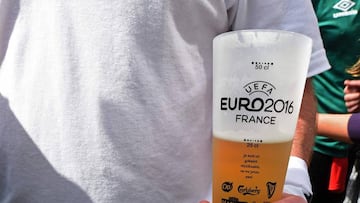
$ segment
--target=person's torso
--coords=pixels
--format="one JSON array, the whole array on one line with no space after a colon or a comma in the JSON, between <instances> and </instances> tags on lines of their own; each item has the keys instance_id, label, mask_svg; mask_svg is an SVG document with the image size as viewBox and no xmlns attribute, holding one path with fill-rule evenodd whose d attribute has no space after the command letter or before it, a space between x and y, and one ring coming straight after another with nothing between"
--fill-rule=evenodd
<instances>
[{"instance_id":1,"label":"person's torso","mask_svg":"<svg viewBox=\"0 0 360 203\"><path fill-rule=\"evenodd\" d=\"M360 1L352 0L330 0L325 1L317 0L313 0L315 10L319 21L319 25L325 48L329 61L332 67L331 69L314 77L313 82L318 102L318 112L323 113L347 113L346 107L344 101L344 94L343 92L345 79L351 79L350 75L346 73L346 69L355 63L360 54L360 16L359 12L360 8ZM345 156L348 146L347 144L335 141L319 135L316 139L316 145L314 149L323 153L334 156Z\"/></svg>"},{"instance_id":2,"label":"person's torso","mask_svg":"<svg viewBox=\"0 0 360 203\"><path fill-rule=\"evenodd\" d=\"M2 36L0 82L0 202L82 202L138 202L142 200L148 202L194 202L205 196L211 181L211 114L212 40L216 35L229 29L225 3L221 1L143 1L139 0L123 1L71 0L67 1L47 0L38 1L16 0L2 0L0 4L0 24Z\"/></svg>"}]
</instances>

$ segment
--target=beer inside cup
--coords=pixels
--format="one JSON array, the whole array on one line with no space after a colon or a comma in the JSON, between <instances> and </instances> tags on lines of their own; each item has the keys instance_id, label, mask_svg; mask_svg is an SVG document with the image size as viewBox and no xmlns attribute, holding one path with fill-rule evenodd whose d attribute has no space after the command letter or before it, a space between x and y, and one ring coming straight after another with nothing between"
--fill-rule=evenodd
<instances>
[{"instance_id":1,"label":"beer inside cup","mask_svg":"<svg viewBox=\"0 0 360 203\"><path fill-rule=\"evenodd\" d=\"M213 40L213 175L213 202L271 202L281 197L287 165L300 108L311 54L312 42L310 38L297 33L277 30L246 30L231 32L219 35Z\"/></svg>"}]
</instances>

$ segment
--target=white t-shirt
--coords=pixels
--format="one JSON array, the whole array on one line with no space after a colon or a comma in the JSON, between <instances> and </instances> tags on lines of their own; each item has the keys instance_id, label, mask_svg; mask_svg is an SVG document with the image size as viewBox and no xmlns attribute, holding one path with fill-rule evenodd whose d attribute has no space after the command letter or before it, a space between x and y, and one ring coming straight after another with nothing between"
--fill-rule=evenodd
<instances>
[{"instance_id":1,"label":"white t-shirt","mask_svg":"<svg viewBox=\"0 0 360 203\"><path fill-rule=\"evenodd\" d=\"M242 1L206 0L155 0L151 1L135 0L0 0L0 203L54 203L65 202L88 203L119 203L136 202L159 203L193 203L205 198L211 183L211 167L212 41L216 35L234 29L266 28L289 30L300 32L315 38L314 49L309 76L329 69L312 11L310 1L276 0L269 1L257 0Z\"/></svg>"}]
</instances>

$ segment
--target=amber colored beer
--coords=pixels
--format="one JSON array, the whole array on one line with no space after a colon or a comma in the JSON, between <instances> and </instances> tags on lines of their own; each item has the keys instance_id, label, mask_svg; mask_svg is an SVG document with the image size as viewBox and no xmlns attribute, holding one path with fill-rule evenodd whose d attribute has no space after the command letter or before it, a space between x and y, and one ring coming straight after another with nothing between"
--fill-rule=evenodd
<instances>
[{"instance_id":1,"label":"amber colored beer","mask_svg":"<svg viewBox=\"0 0 360 203\"><path fill-rule=\"evenodd\" d=\"M232 141L219 138L220 135L213 135L213 203L267 203L272 202L281 198L288 161L292 143L292 140L288 141L272 143L264 143L260 140L251 140L250 142L242 141Z\"/></svg>"}]
</instances>

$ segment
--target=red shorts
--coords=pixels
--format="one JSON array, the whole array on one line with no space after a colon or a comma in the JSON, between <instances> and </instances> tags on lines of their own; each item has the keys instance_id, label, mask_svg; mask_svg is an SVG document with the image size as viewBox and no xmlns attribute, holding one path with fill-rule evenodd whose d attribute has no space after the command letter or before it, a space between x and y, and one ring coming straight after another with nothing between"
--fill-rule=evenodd
<instances>
[{"instance_id":1,"label":"red shorts","mask_svg":"<svg viewBox=\"0 0 360 203\"><path fill-rule=\"evenodd\" d=\"M331 191L336 192L342 192L345 190L346 186L346 180L348 169L348 158L333 158L331 166L330 178L329 183L328 189Z\"/></svg>"}]
</instances>

